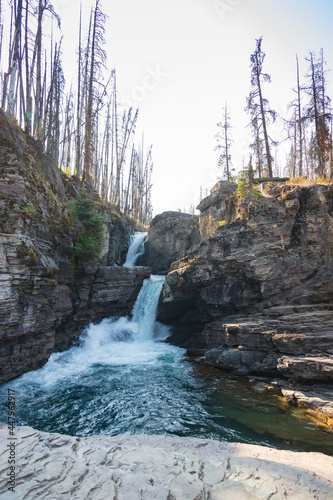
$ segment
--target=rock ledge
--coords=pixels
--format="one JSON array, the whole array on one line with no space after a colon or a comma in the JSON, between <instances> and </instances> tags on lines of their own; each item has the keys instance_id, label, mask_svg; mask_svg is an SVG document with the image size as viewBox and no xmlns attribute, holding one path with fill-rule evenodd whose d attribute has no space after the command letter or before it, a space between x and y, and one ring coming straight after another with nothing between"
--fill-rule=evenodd
<instances>
[{"instance_id":1,"label":"rock ledge","mask_svg":"<svg viewBox=\"0 0 333 500\"><path fill-rule=\"evenodd\" d=\"M119 436L115 437L97 436L81 438L40 432L28 427L17 427L15 431L17 456L15 494L11 493L11 498L30 500L38 498L48 500L55 498L89 499L142 500L156 499L163 500L220 500L281 499L306 500L313 499L328 500L333 498L333 458L319 453L297 453L252 445L222 442L192 438L177 438L162 436ZM8 468L6 447L8 434L8 428L0 423L0 439L3 444L0 456L0 498L9 498L6 481Z\"/></svg>"}]
</instances>

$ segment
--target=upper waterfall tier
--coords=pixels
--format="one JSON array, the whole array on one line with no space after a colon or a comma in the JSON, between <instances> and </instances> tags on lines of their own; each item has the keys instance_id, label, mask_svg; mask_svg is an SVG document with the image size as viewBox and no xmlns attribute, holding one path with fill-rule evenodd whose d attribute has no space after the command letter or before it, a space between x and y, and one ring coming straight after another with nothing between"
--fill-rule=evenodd
<instances>
[{"instance_id":1,"label":"upper waterfall tier","mask_svg":"<svg viewBox=\"0 0 333 500\"><path fill-rule=\"evenodd\" d=\"M132 267L136 265L136 262L139 256L143 255L145 250L144 245L147 238L147 233L143 232L135 232L130 238L130 244L127 255L125 263L122 265L125 267Z\"/></svg>"}]
</instances>

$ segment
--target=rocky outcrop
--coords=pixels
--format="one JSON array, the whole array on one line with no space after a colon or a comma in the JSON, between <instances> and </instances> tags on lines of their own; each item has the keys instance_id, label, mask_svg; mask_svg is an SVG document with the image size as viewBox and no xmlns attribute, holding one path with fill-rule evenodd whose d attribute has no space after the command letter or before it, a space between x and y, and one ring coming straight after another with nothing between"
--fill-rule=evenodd
<instances>
[{"instance_id":1,"label":"rocky outcrop","mask_svg":"<svg viewBox=\"0 0 333 500\"><path fill-rule=\"evenodd\" d=\"M280 374L294 380L306 380L333 381L333 305L327 304L318 304L310 306L290 306L274 307L264 310L262 314L255 314L245 317L236 316L225 318L225 322L217 321L209 323L204 327L203 334L208 349L205 355L205 360L223 369L231 370L240 374L269 373L276 375Z\"/></svg>"},{"instance_id":2,"label":"rocky outcrop","mask_svg":"<svg viewBox=\"0 0 333 500\"><path fill-rule=\"evenodd\" d=\"M235 212L235 202L236 198L233 195L236 189L236 185L230 182L220 181L212 188L210 195L202 200L197 208L201 211L200 216L191 215L178 212L165 212L156 216L150 223L145 257L141 262L145 265L149 266L154 274L167 274L172 263L184 257L197 247L202 240L215 233L218 228L231 220Z\"/></svg>"},{"instance_id":3,"label":"rocky outcrop","mask_svg":"<svg viewBox=\"0 0 333 500\"><path fill-rule=\"evenodd\" d=\"M333 244L331 218L333 211L333 186L314 186L307 188L300 188L296 186L283 186L271 190L269 196L248 203L246 215L240 207L233 222L219 228L217 232L186 257L173 264L172 270L167 276L162 296L160 317L166 319L183 319L190 309L196 316L195 323L200 318L203 325L210 321L243 311L252 314L274 306L290 304L309 304L330 303L333 299L333 275L330 255Z\"/></svg>"},{"instance_id":4,"label":"rocky outcrop","mask_svg":"<svg viewBox=\"0 0 333 500\"><path fill-rule=\"evenodd\" d=\"M236 199L233 195L237 188L236 184L225 181L218 181L211 190L210 195L203 199L197 207L197 209L201 212L199 218L199 228L202 241L216 232L220 226L230 222L234 218L236 207Z\"/></svg>"},{"instance_id":5,"label":"rocky outcrop","mask_svg":"<svg viewBox=\"0 0 333 500\"><path fill-rule=\"evenodd\" d=\"M73 255L73 246L76 235L75 223L69 209L67 195L77 196L76 181L61 174L52 161L42 155L35 140L26 135L0 111L0 329L0 384L45 364L53 350L65 348L78 337L89 321L97 321L111 314L120 314L130 311L142 282L149 274L149 270L119 270L111 268L114 264L122 265L128 246L129 236L136 228L135 222L122 214L113 207L99 204L99 210L108 219L108 229L105 234L105 246L101 262L89 266L82 261L75 266Z\"/></svg>"},{"instance_id":6,"label":"rocky outcrop","mask_svg":"<svg viewBox=\"0 0 333 500\"><path fill-rule=\"evenodd\" d=\"M211 499L240 500L278 498L299 500L310 499L330 500L333 495L333 483L332 478L333 458L320 453L297 453L252 445L190 438L177 438L162 436L97 436L81 438L40 432L28 427L19 427L15 430L17 459L14 493L8 490L8 452L4 451L0 456L0 495L28 500L66 497L98 500L114 498L120 500L138 500L142 499L177 500ZM3 442L7 441L8 429L3 425L0 429L0 437Z\"/></svg>"},{"instance_id":7,"label":"rocky outcrop","mask_svg":"<svg viewBox=\"0 0 333 500\"><path fill-rule=\"evenodd\" d=\"M183 257L189 252L197 247L201 239L198 227L198 216L194 216L178 212L164 212L153 219L150 224L148 234L148 241L146 245L146 254L147 264L152 270L153 274L166 274L170 269L171 263Z\"/></svg>"},{"instance_id":8,"label":"rocky outcrop","mask_svg":"<svg viewBox=\"0 0 333 500\"><path fill-rule=\"evenodd\" d=\"M313 381L333 383L333 270L331 258L333 247L333 186L317 185L305 188L284 185L266 189L265 197L237 205L232 222L219 227L217 231L186 257L172 265L172 270L167 276L160 301L159 320L175 324L174 331L170 341L191 349L191 353L204 354L203 361L225 370L243 375L250 374L285 377L291 381Z\"/></svg>"}]
</instances>

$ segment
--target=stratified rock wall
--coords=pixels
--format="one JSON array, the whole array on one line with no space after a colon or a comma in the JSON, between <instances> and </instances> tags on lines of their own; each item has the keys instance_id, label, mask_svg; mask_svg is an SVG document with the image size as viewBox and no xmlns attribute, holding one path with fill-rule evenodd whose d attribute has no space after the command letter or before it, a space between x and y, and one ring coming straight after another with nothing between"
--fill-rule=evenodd
<instances>
[{"instance_id":1,"label":"stratified rock wall","mask_svg":"<svg viewBox=\"0 0 333 500\"><path fill-rule=\"evenodd\" d=\"M28 369L34 369L43 365L54 348L54 329L61 315L70 313L73 305L65 299L69 293L68 285L64 282L58 287L57 274L60 268L70 264L65 254L66 249L71 252L73 247L72 238L74 227L70 211L64 197L64 187L58 189L61 184L59 175L51 163L43 162L33 139L29 138L1 113L0 120L0 276L1 283L0 294L0 356L1 362L0 381L8 380L21 374ZM57 301L63 307L53 308Z\"/></svg>"},{"instance_id":2,"label":"stratified rock wall","mask_svg":"<svg viewBox=\"0 0 333 500\"><path fill-rule=\"evenodd\" d=\"M200 346L206 350L205 361L226 370L244 374L249 373L280 374L288 378L329 381L333 381L333 315L333 266L332 262L333 242L333 186L316 185L303 188L296 186L284 185L269 189L264 197L236 206L233 221L221 227L188 256L172 265L172 270L167 276L160 302L159 317L161 321L176 324L171 341L186 347Z\"/></svg>"},{"instance_id":3,"label":"stratified rock wall","mask_svg":"<svg viewBox=\"0 0 333 500\"><path fill-rule=\"evenodd\" d=\"M105 237L105 247L101 263L88 266L82 262L75 269L73 257L73 244L77 235L65 192L77 192L70 179L60 174L53 161L47 159L39 152L37 143L25 134L0 111L0 363L0 384L45 364L53 350L67 348L81 333L89 321L99 321L105 316L129 313L144 279L149 276L149 269L134 270L112 267L123 262L127 251L130 233L134 232L135 223L114 209L100 208L109 221Z\"/></svg>"}]
</instances>

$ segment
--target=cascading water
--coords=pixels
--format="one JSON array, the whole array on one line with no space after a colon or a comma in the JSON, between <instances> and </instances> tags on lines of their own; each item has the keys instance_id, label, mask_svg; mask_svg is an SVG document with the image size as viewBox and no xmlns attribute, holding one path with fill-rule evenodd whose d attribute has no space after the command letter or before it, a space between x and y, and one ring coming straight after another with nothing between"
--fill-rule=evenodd
<instances>
[{"instance_id":1,"label":"cascading water","mask_svg":"<svg viewBox=\"0 0 333 500\"><path fill-rule=\"evenodd\" d=\"M253 395L244 381L226 379L220 380L193 375L191 365L184 362L184 350L162 342L169 335L169 328L156 322L157 305L164 277L153 276L144 282L130 317L104 319L100 324L89 326L82 336L81 344L65 352L53 354L48 362L42 369L27 373L19 378L0 387L0 421L6 421L8 409L6 405L8 387L14 389L17 397L16 425L29 425L40 430L81 436L99 434L115 435L120 434L162 434L208 438L254 443L298 450L332 452L333 440L291 410L281 409L275 397ZM138 242L133 238L132 245Z\"/></svg>"},{"instance_id":2,"label":"cascading water","mask_svg":"<svg viewBox=\"0 0 333 500\"><path fill-rule=\"evenodd\" d=\"M135 232L130 238L130 244L125 263L122 265L125 267L134 267L139 256L143 255L145 250L144 245L147 238L147 233L143 232Z\"/></svg>"}]
</instances>

